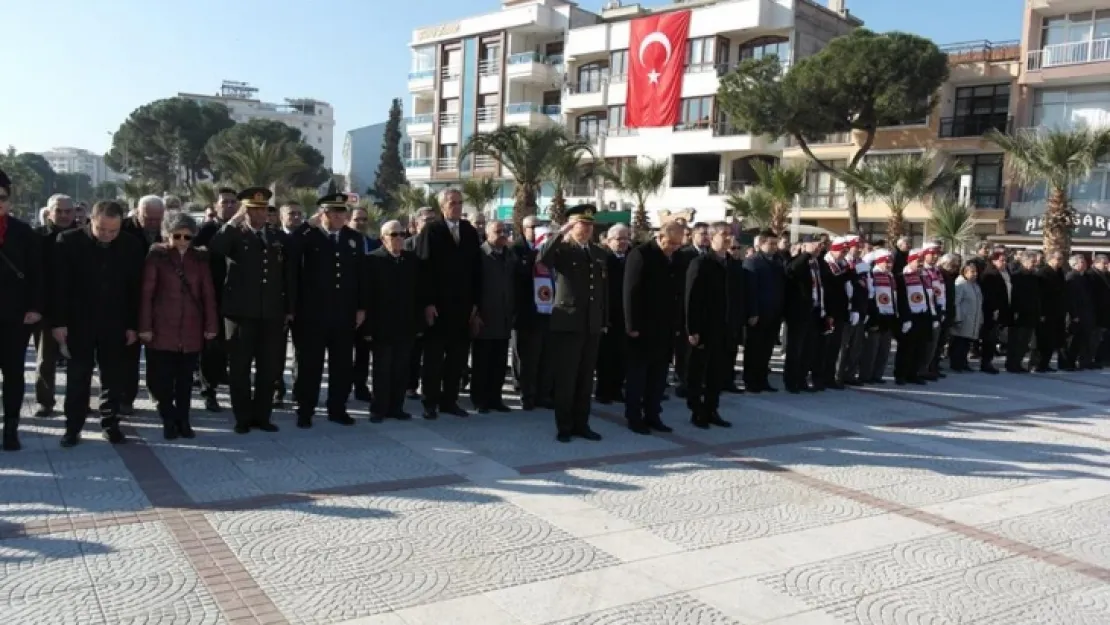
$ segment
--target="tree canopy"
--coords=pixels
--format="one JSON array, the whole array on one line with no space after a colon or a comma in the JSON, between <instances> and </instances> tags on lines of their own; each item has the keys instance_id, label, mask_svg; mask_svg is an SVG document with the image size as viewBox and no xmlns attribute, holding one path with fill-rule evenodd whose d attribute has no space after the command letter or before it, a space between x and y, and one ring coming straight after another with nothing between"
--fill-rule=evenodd
<instances>
[{"instance_id":1,"label":"tree canopy","mask_svg":"<svg viewBox=\"0 0 1110 625\"><path fill-rule=\"evenodd\" d=\"M41 193L43 183L42 179L36 171L21 160L15 148L10 146L6 153L0 153L0 170L4 171L10 179L12 184L12 196L13 204L17 214L25 214L33 217L36 211L45 201L48 196Z\"/></svg>"},{"instance_id":2,"label":"tree canopy","mask_svg":"<svg viewBox=\"0 0 1110 625\"><path fill-rule=\"evenodd\" d=\"M392 102L384 133L380 162L377 171L373 189L375 197L382 201L384 210L389 211L396 209L394 202L395 194L400 187L407 184L404 166L401 157L401 138L402 108L401 99L395 98Z\"/></svg>"},{"instance_id":3,"label":"tree canopy","mask_svg":"<svg viewBox=\"0 0 1110 625\"><path fill-rule=\"evenodd\" d=\"M331 172L323 166L324 155L313 146L303 143L300 131L277 121L262 119L254 119L224 129L210 138L204 146L214 179L230 179L239 168L240 154L253 152L255 142L272 146L285 144L289 153L301 164L289 173L287 182L290 187L318 187L328 182Z\"/></svg>"},{"instance_id":4,"label":"tree canopy","mask_svg":"<svg viewBox=\"0 0 1110 625\"><path fill-rule=\"evenodd\" d=\"M39 154L28 152L23 152L16 155L16 160L32 170L41 178L42 182L40 193L42 196L47 197L55 192L56 184L56 173L46 159Z\"/></svg>"}]
</instances>

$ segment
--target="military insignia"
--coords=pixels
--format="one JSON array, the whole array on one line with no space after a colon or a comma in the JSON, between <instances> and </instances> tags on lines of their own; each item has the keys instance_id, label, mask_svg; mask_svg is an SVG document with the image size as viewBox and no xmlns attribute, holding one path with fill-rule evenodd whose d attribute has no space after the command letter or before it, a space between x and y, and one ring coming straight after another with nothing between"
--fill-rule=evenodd
<instances>
[{"instance_id":1,"label":"military insignia","mask_svg":"<svg viewBox=\"0 0 1110 625\"><path fill-rule=\"evenodd\" d=\"M265 193L261 192L256 192L253 197L253 201L258 202L266 202L267 200Z\"/></svg>"},{"instance_id":2,"label":"military insignia","mask_svg":"<svg viewBox=\"0 0 1110 625\"><path fill-rule=\"evenodd\" d=\"M924 301L924 295L916 292L910 295L910 301L913 303L918 304Z\"/></svg>"},{"instance_id":3,"label":"military insignia","mask_svg":"<svg viewBox=\"0 0 1110 625\"><path fill-rule=\"evenodd\" d=\"M349 245L352 249L356 248L356 244L357 245L355 240L349 240Z\"/></svg>"},{"instance_id":4,"label":"military insignia","mask_svg":"<svg viewBox=\"0 0 1110 625\"><path fill-rule=\"evenodd\" d=\"M546 303L552 301L553 296L553 292L551 288L547 286L541 286L537 291L537 295L540 301L541 302Z\"/></svg>"},{"instance_id":5,"label":"military insignia","mask_svg":"<svg viewBox=\"0 0 1110 625\"><path fill-rule=\"evenodd\" d=\"M885 293L881 293L877 295L877 302L882 305L888 305L891 303L891 299L889 295Z\"/></svg>"}]
</instances>

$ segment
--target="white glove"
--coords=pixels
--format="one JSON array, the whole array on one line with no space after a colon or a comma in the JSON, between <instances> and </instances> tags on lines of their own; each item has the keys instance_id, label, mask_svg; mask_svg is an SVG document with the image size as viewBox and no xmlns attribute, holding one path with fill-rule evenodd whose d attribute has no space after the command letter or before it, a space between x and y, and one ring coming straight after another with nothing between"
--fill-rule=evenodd
<instances>
[{"instance_id":1,"label":"white glove","mask_svg":"<svg viewBox=\"0 0 1110 625\"><path fill-rule=\"evenodd\" d=\"M939 321L933 321L932 326L935 329L939 328Z\"/></svg>"},{"instance_id":2,"label":"white glove","mask_svg":"<svg viewBox=\"0 0 1110 625\"><path fill-rule=\"evenodd\" d=\"M869 319L869 315L865 315L862 320L862 321L865 325L867 323Z\"/></svg>"},{"instance_id":3,"label":"white glove","mask_svg":"<svg viewBox=\"0 0 1110 625\"><path fill-rule=\"evenodd\" d=\"M909 332L909 331L912 327L912 322L908 321L907 321L902 324L902 333L904 334Z\"/></svg>"},{"instance_id":4,"label":"white glove","mask_svg":"<svg viewBox=\"0 0 1110 625\"><path fill-rule=\"evenodd\" d=\"M850 312L850 325L855 326L859 323L860 317L859 312Z\"/></svg>"}]
</instances>

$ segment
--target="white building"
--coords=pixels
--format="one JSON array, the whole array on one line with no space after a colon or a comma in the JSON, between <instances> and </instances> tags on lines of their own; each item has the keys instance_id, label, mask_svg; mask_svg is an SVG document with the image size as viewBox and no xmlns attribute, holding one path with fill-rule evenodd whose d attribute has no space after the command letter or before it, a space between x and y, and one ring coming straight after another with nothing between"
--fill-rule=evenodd
<instances>
[{"instance_id":1,"label":"white building","mask_svg":"<svg viewBox=\"0 0 1110 625\"><path fill-rule=\"evenodd\" d=\"M71 147L58 147L48 151L39 153L49 164L56 173L83 173L87 175L94 187L106 181L114 181L119 180L123 177L108 168L102 156L83 149Z\"/></svg>"},{"instance_id":2,"label":"white building","mask_svg":"<svg viewBox=\"0 0 1110 625\"><path fill-rule=\"evenodd\" d=\"M347 181L348 190L361 194L366 194L368 188L374 184L381 159L387 121L376 124L353 129L345 133L342 152L346 167L343 172ZM405 125L402 120L401 129L401 156L402 160L411 158L412 143L405 133Z\"/></svg>"},{"instance_id":3,"label":"white building","mask_svg":"<svg viewBox=\"0 0 1110 625\"><path fill-rule=\"evenodd\" d=\"M778 159L783 145L733 127L715 102L720 76L743 59L775 54L785 63L815 53L834 37L844 34L863 23L847 14L843 0L829 0L829 8L807 0L690 0L652 9L613 1L597 15L564 0L502 0L500 11L414 31L409 89L412 99L408 124L412 157L406 162L408 179L436 189L477 174L508 178L489 158L457 163L458 149L472 135L507 123L534 126L563 123L571 132L590 139L597 155L616 169L629 160L645 158L667 161L670 170L665 190L648 202L648 211L696 209L698 219L720 219L724 213L724 194L754 180L750 159ZM660 11L691 10L680 122L673 128L628 129L624 124L630 21ZM591 201L610 209L630 209L629 198L620 198L614 191L584 184L572 190L572 201ZM503 214L512 204L511 186L507 181L495 210ZM551 189L546 189L539 202L542 211L549 200Z\"/></svg>"},{"instance_id":4,"label":"white building","mask_svg":"<svg viewBox=\"0 0 1110 625\"><path fill-rule=\"evenodd\" d=\"M282 123L301 132L303 141L319 150L324 155L324 166L331 169L333 158L334 112L332 106L326 102L310 98L288 98L281 104L260 101L255 96L258 90L246 83L229 81L224 81L218 94L210 95L187 93L177 93L178 97L187 98L200 102L214 102L227 106L234 121L241 123L256 119L267 119Z\"/></svg>"}]
</instances>

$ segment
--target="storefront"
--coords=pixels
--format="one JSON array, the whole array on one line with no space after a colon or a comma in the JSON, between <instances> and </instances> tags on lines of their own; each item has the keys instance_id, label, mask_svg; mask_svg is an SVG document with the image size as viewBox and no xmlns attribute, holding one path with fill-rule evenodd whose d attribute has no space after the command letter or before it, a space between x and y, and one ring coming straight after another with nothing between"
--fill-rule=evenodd
<instances>
[{"instance_id":1,"label":"storefront","mask_svg":"<svg viewBox=\"0 0 1110 625\"><path fill-rule=\"evenodd\" d=\"M1072 243L1072 250L1079 252L1110 252L1110 216L1086 212L1076 212L1073 222ZM1020 220L1020 224L1016 224L1014 234L988 236L989 241L1020 249L1041 249L1043 245L1043 230L1044 220L1043 215L1030 217Z\"/></svg>"}]
</instances>

